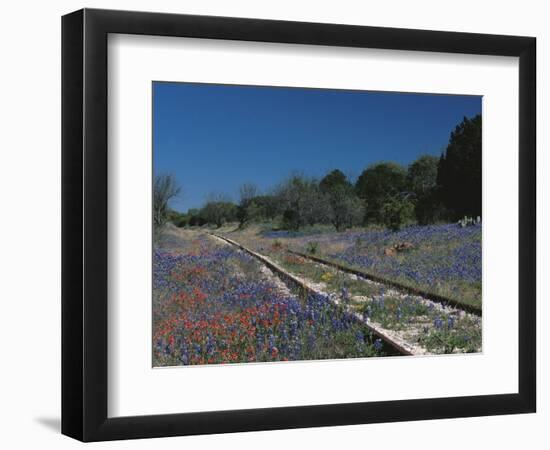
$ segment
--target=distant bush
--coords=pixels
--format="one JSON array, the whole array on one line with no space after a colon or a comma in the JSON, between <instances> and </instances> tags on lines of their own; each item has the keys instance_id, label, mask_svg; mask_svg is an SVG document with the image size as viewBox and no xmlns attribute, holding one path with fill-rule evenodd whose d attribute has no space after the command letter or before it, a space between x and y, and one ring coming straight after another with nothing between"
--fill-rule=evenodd
<instances>
[{"instance_id":1,"label":"distant bush","mask_svg":"<svg viewBox=\"0 0 550 450\"><path fill-rule=\"evenodd\" d=\"M174 225L178 227L184 227L188 225L190 217L190 215L188 214L181 213L177 211L169 209L166 215L166 220Z\"/></svg>"},{"instance_id":2,"label":"distant bush","mask_svg":"<svg viewBox=\"0 0 550 450\"><path fill-rule=\"evenodd\" d=\"M193 226L191 227L198 226L202 226L206 224L206 219L199 215L193 215L192 217L191 215L189 222L189 226Z\"/></svg>"},{"instance_id":3,"label":"distant bush","mask_svg":"<svg viewBox=\"0 0 550 450\"><path fill-rule=\"evenodd\" d=\"M286 209L283 214L283 218L282 222L283 228L291 230L299 230L301 223L300 216L297 210L291 209Z\"/></svg>"},{"instance_id":4,"label":"distant bush","mask_svg":"<svg viewBox=\"0 0 550 450\"><path fill-rule=\"evenodd\" d=\"M382 221L387 227L393 231L397 231L408 222L411 222L414 216L414 204L409 200L405 198L391 198L382 206Z\"/></svg>"},{"instance_id":5,"label":"distant bush","mask_svg":"<svg viewBox=\"0 0 550 450\"><path fill-rule=\"evenodd\" d=\"M359 197L365 201L366 205L365 223L386 223L388 214L387 208L395 208L394 202L394 198L408 191L407 180L407 169L398 163L392 162L380 162L371 165L363 171L357 180L355 187L356 192Z\"/></svg>"},{"instance_id":6,"label":"distant bush","mask_svg":"<svg viewBox=\"0 0 550 450\"><path fill-rule=\"evenodd\" d=\"M204 219L205 223L212 224L219 228L225 223L235 221L237 218L237 206L233 203L231 201L229 197L223 194L218 194L214 193L209 195L207 202L200 212L200 216Z\"/></svg>"}]
</instances>

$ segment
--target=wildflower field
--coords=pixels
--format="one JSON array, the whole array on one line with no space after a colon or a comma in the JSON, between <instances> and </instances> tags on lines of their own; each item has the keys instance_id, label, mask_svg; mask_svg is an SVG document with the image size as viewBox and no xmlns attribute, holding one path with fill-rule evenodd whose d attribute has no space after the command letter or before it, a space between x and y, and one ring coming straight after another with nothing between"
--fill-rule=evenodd
<instances>
[{"instance_id":1,"label":"wildflower field","mask_svg":"<svg viewBox=\"0 0 550 450\"><path fill-rule=\"evenodd\" d=\"M460 227L454 224L421 227L415 226L396 232L375 230L338 233L320 230L298 233L267 231L260 227L244 230L227 227L220 232L268 257L285 270L317 289L318 295L295 292L259 261L243 251L213 236L205 229L186 230L170 228L155 247L153 262L153 366L165 366L351 358L396 354L382 341L374 337L366 324L374 325L407 343L419 354L456 353L477 352L481 350L481 318L410 295L395 291L382 284L366 280L288 252L292 249L317 255L412 285L452 295L461 300L481 305L481 226ZM413 245L403 253L388 255L385 250L400 242L407 242Z\"/></svg>"},{"instance_id":2,"label":"wildflower field","mask_svg":"<svg viewBox=\"0 0 550 450\"><path fill-rule=\"evenodd\" d=\"M262 252L270 252L278 247L314 254L352 268L356 268L381 277L448 297L464 303L481 306L482 259L481 249L482 229L481 224L463 227L454 223L426 226L410 226L396 232L385 230L352 230L341 233L314 229L309 231L297 232L261 230L231 234ZM411 244L409 249L388 255L387 250L400 243Z\"/></svg>"},{"instance_id":3,"label":"wildflower field","mask_svg":"<svg viewBox=\"0 0 550 450\"><path fill-rule=\"evenodd\" d=\"M417 296L405 294L380 283L372 282L288 252L293 250L312 255L413 287L445 296L481 308L481 224L464 227L455 224L427 226L411 226L396 232L385 230L352 230L341 233L319 228L298 232L276 231L259 228L225 232L228 236L268 256L291 273L302 278L344 304L351 310L359 312L367 323L375 324L413 346L417 353L468 353L482 351L482 327L481 318L458 309L435 303ZM407 249L399 252L387 252L405 241Z\"/></svg>"},{"instance_id":4,"label":"wildflower field","mask_svg":"<svg viewBox=\"0 0 550 450\"><path fill-rule=\"evenodd\" d=\"M325 359L378 356L386 354L382 341L374 338L364 324L322 295L309 295L305 299L284 286L256 260L235 248L219 242L212 237L200 232L177 230L166 234L154 251L153 262L153 366L164 366L279 361Z\"/></svg>"}]
</instances>

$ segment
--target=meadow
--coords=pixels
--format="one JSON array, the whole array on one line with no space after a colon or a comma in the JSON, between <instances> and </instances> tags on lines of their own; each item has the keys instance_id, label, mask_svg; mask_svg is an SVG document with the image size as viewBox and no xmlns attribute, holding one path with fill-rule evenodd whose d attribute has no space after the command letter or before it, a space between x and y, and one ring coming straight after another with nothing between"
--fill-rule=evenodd
<instances>
[{"instance_id":1,"label":"meadow","mask_svg":"<svg viewBox=\"0 0 550 450\"><path fill-rule=\"evenodd\" d=\"M284 361L380 356L385 354L382 341L374 338L364 324L322 295L309 295L305 299L284 286L256 260L235 248L222 243L201 231L181 230L174 227L164 233L159 243L155 246L153 258L153 366L164 366Z\"/></svg>"},{"instance_id":2,"label":"meadow","mask_svg":"<svg viewBox=\"0 0 550 450\"><path fill-rule=\"evenodd\" d=\"M481 307L482 255L481 248L482 230L481 223L463 227L455 223L423 226L416 225L403 228L396 232L379 228L350 230L338 233L326 227L314 227L297 232L272 230L269 226L258 226L239 231L227 229L228 235L262 253L271 254L279 248L294 250L314 255L391 280L413 287L445 296L458 301Z\"/></svg>"}]
</instances>

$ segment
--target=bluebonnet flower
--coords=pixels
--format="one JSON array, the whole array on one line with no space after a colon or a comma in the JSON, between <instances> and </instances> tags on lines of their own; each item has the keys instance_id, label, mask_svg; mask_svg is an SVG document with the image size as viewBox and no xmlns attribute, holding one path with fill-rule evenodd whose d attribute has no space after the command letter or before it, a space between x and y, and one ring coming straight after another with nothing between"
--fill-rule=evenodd
<instances>
[{"instance_id":1,"label":"bluebonnet flower","mask_svg":"<svg viewBox=\"0 0 550 450\"><path fill-rule=\"evenodd\" d=\"M450 330L451 329L454 327L455 321L454 317L450 316L447 320L447 326Z\"/></svg>"},{"instance_id":2,"label":"bluebonnet flower","mask_svg":"<svg viewBox=\"0 0 550 450\"><path fill-rule=\"evenodd\" d=\"M434 324L435 328L439 330L443 328L443 320L439 317L438 317L434 320Z\"/></svg>"}]
</instances>

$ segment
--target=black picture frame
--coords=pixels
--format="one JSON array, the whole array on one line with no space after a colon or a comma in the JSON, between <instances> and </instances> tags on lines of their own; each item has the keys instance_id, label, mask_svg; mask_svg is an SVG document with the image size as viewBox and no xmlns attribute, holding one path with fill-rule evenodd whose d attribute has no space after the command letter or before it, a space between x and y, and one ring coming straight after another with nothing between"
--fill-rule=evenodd
<instances>
[{"instance_id":1,"label":"black picture frame","mask_svg":"<svg viewBox=\"0 0 550 450\"><path fill-rule=\"evenodd\" d=\"M536 38L528 37L447 32L235 18L84 9L62 17L62 433L83 441L92 441L342 425L536 412L536 78ZM495 395L289 407L107 418L108 385L107 374L107 236L107 37L109 33L183 37L405 50L519 57L519 324L519 393Z\"/></svg>"}]
</instances>

